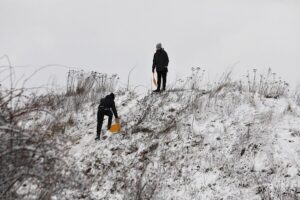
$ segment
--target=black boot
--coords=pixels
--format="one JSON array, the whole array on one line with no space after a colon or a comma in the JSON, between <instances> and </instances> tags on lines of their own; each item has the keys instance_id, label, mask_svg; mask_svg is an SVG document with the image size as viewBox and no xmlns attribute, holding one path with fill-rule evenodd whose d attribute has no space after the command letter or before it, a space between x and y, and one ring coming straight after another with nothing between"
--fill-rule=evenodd
<instances>
[{"instance_id":1,"label":"black boot","mask_svg":"<svg viewBox=\"0 0 300 200\"><path fill-rule=\"evenodd\" d=\"M98 136L94 139L96 140L100 140L100 136Z\"/></svg>"},{"instance_id":2,"label":"black boot","mask_svg":"<svg viewBox=\"0 0 300 200\"><path fill-rule=\"evenodd\" d=\"M152 92L156 93L159 93L161 91L157 89Z\"/></svg>"}]
</instances>

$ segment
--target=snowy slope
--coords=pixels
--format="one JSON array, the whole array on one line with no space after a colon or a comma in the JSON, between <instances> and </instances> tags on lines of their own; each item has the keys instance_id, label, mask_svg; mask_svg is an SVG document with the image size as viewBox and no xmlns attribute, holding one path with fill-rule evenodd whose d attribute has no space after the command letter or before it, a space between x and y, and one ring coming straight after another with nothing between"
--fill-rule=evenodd
<instances>
[{"instance_id":1,"label":"snowy slope","mask_svg":"<svg viewBox=\"0 0 300 200\"><path fill-rule=\"evenodd\" d=\"M130 92L116 94L116 101L122 124L122 131L118 134L112 134L105 132L107 139L95 142L96 117L97 105L92 106L88 103L78 112L72 114L75 125L65 131L70 138L64 147L67 155L65 159L74 170L78 171L78 175L83 176L86 182L86 192L68 190L59 199L160 199L164 200L207 199L300 199L300 108L292 98L285 97L274 99L239 91L236 85L232 84L217 90L205 92L194 90L172 90L159 94L152 94L141 96L136 96Z\"/></svg>"}]
</instances>

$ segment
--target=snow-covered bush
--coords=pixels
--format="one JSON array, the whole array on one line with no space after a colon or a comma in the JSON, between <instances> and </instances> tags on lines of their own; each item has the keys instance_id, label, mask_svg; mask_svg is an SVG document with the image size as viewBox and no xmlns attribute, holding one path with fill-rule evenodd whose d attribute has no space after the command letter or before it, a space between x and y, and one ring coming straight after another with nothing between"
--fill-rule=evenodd
<instances>
[{"instance_id":1,"label":"snow-covered bush","mask_svg":"<svg viewBox=\"0 0 300 200\"><path fill-rule=\"evenodd\" d=\"M257 69L253 69L252 77L249 71L246 77L248 82L244 85L244 89L248 90L248 92L255 93L262 95L267 98L278 98L287 95L287 94L289 90L289 84L281 79L279 76L278 78L276 73L272 72L271 68L269 68L267 73L266 75L260 74L257 73Z\"/></svg>"},{"instance_id":2,"label":"snow-covered bush","mask_svg":"<svg viewBox=\"0 0 300 200\"><path fill-rule=\"evenodd\" d=\"M98 102L101 97L105 94L109 92L115 92L118 79L117 75L113 75L109 76L109 75L96 72L84 72L83 70L79 71L73 70L68 71L67 83L66 96L72 97L73 101L72 103L77 111L84 102L90 102L90 101L94 103Z\"/></svg>"}]
</instances>

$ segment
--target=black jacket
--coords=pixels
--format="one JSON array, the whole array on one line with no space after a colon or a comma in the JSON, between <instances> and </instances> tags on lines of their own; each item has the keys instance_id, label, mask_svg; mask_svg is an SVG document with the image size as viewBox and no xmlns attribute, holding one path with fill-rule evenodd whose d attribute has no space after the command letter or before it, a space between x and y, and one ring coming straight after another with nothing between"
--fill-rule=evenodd
<instances>
[{"instance_id":1,"label":"black jacket","mask_svg":"<svg viewBox=\"0 0 300 200\"><path fill-rule=\"evenodd\" d=\"M154 72L155 67L157 72L161 72L168 71L167 65L168 67L169 60L167 52L163 49L158 49L154 55L152 68L152 72Z\"/></svg>"},{"instance_id":2,"label":"black jacket","mask_svg":"<svg viewBox=\"0 0 300 200\"><path fill-rule=\"evenodd\" d=\"M107 95L106 97L101 99L100 102L100 106L99 104L98 110L110 110L110 109L112 110L115 117L115 118L119 118L118 117L117 111L115 106L114 97L111 95Z\"/></svg>"}]
</instances>

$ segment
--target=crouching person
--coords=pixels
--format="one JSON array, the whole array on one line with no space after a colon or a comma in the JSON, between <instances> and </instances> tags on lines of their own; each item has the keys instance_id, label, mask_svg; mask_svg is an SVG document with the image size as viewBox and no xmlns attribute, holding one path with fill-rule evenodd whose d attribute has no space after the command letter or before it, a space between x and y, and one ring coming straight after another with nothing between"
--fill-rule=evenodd
<instances>
[{"instance_id":1,"label":"crouching person","mask_svg":"<svg viewBox=\"0 0 300 200\"><path fill-rule=\"evenodd\" d=\"M100 134L102 127L104 119L104 116L108 116L108 120L107 129L109 130L111 128L113 115L115 116L117 124L119 121L119 120L117 112L115 105L114 98L115 100L115 95L112 93L101 99L100 104L98 108L97 119L97 134L95 140L100 140Z\"/></svg>"}]
</instances>

